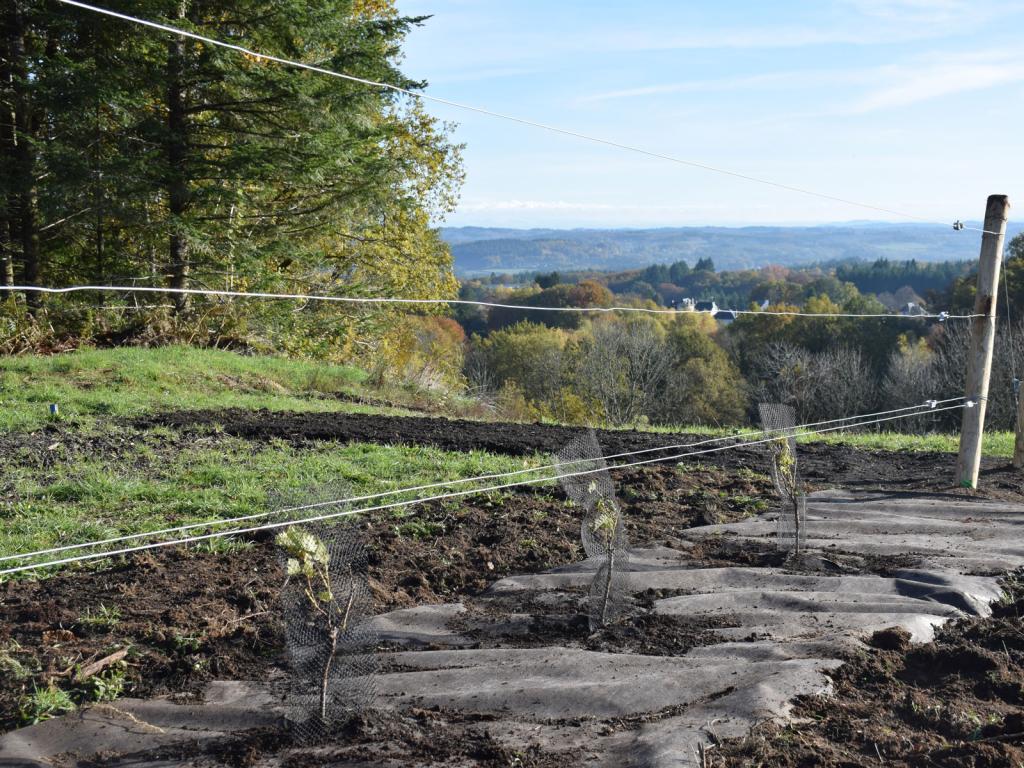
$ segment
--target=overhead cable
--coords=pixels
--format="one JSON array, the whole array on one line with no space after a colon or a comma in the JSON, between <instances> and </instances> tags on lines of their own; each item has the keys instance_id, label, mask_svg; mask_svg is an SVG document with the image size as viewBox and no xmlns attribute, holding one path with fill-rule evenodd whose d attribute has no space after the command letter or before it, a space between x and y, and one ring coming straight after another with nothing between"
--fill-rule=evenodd
<instances>
[{"instance_id":1,"label":"overhead cable","mask_svg":"<svg viewBox=\"0 0 1024 768\"><path fill-rule=\"evenodd\" d=\"M599 314L612 313L634 313L677 316L694 314L748 316L786 316L810 318L836 318L935 319L942 321L953 319L971 319L980 315L957 315L946 312L906 315L887 313L805 313L797 311L714 309L707 310L618 306L604 307L545 307L462 299L388 297L363 297L240 291L209 289L195 289L143 286L109 286L80 285L57 288L38 286L0 286L0 291L13 292L35 292L47 294L67 294L79 292L105 292L154 293L174 295L192 295L279 300L313 301L356 304L390 304L420 306L459 305L538 312L585 313Z\"/></svg>"},{"instance_id":2,"label":"overhead cable","mask_svg":"<svg viewBox=\"0 0 1024 768\"><path fill-rule=\"evenodd\" d=\"M944 227L950 227L949 222L941 222L881 206L869 204L759 177L587 134L415 91L399 86L356 76L307 63L260 52L238 44L228 42L173 26L129 15L75 0L57 0L63 4L237 52L245 56L301 69L372 87L385 89L408 96L504 120L678 164L804 195ZM957 219L951 227L957 231L967 230L987 232L983 229L967 226Z\"/></svg>"}]
</instances>

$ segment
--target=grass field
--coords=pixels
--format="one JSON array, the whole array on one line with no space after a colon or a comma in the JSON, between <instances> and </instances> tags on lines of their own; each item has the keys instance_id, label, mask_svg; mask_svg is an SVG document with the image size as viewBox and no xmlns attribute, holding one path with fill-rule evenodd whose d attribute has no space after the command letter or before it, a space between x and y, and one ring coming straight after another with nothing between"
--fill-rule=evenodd
<instances>
[{"instance_id":1,"label":"grass field","mask_svg":"<svg viewBox=\"0 0 1024 768\"><path fill-rule=\"evenodd\" d=\"M186 440L170 429L132 430L114 420L153 412L194 408L230 408L417 415L449 405L430 394L400 387L380 391L366 386L367 374L357 368L182 347L89 350L47 357L0 357L0 434L24 434L54 423L75 441L56 436L47 448L13 446L0 486L0 555L196 522L264 513L275 495L285 496L329 483L343 495L363 495L470 476L513 471L546 462L547 457L526 460L477 452L448 452L432 448L325 442L300 448L282 442L261 446L220 434ZM60 415L56 421L49 416L49 403L58 403ZM85 450L77 443L84 439L104 447ZM369 504L391 502L403 497L393 496Z\"/></svg>"},{"instance_id":2,"label":"grass field","mask_svg":"<svg viewBox=\"0 0 1024 768\"><path fill-rule=\"evenodd\" d=\"M459 453L430 448L323 442L298 446L288 443L256 444L216 432L188 438L171 429L133 430L118 419L159 411L195 408L228 408L422 415L425 403L433 414L466 406L464 402L446 403L437 396L398 387L382 391L368 387L366 373L356 368L181 347L157 349L88 350L51 357L0 357L0 437L7 434L10 446L6 469L0 484L0 555L179 524L256 514L266 511L273 498L327 483L341 488L340 495L362 495L476 475L508 472L549 462L550 457L538 455L525 460L476 452ZM806 438L872 449L907 451L956 451L957 435L912 436L893 433L833 434ZM53 423L47 408L57 402L61 412L51 446L9 439ZM1011 456L1014 441L1008 432L987 435L986 453L998 456ZM757 430L658 427L654 431L685 431L723 437Z\"/></svg>"},{"instance_id":3,"label":"grass field","mask_svg":"<svg viewBox=\"0 0 1024 768\"><path fill-rule=\"evenodd\" d=\"M358 368L282 358L246 356L231 352L174 346L152 349L130 348L80 351L47 357L26 356L0 357L0 433L38 429L50 421L48 404L57 403L62 419L86 430L105 417L124 417L165 410L196 408L236 408L328 412L355 412L400 415L421 414L424 406L435 412L465 413L470 402L398 386L380 390L367 386L367 374ZM958 434L909 435L885 431L812 436L804 439L853 445L867 449L956 452ZM657 432L688 432L718 437L757 430L680 425L642 428ZM1013 434L1006 431L986 434L985 454L1006 457L1013 455Z\"/></svg>"},{"instance_id":4,"label":"grass field","mask_svg":"<svg viewBox=\"0 0 1024 768\"><path fill-rule=\"evenodd\" d=\"M814 435L804 440L848 445L869 450L945 452L952 453L958 452L959 442L959 434L945 434L913 435L891 432L861 433ZM1014 434L1010 432L987 432L984 437L983 450L986 456L1007 458L1012 457L1014 446Z\"/></svg>"},{"instance_id":5,"label":"grass field","mask_svg":"<svg viewBox=\"0 0 1024 768\"><path fill-rule=\"evenodd\" d=\"M59 451L49 466L17 462L6 474L2 489L9 505L0 542L0 555L162 528L174 525L259 514L288 504L274 502L275 497L291 499L309 489L327 486L337 499L368 494L478 475L509 472L546 463L546 456L526 460L478 452L454 453L426 447L323 443L303 449L279 442L256 448L249 442L220 435L194 441L185 446L174 442L163 430L151 431L109 456L70 457ZM384 504L411 496L407 494L366 501L365 506ZM398 508L396 517L406 513Z\"/></svg>"},{"instance_id":6,"label":"grass field","mask_svg":"<svg viewBox=\"0 0 1024 768\"><path fill-rule=\"evenodd\" d=\"M129 348L78 351L61 355L0 357L0 432L37 429L49 421L48 404L57 403L61 419L87 429L99 418L134 416L149 412L194 408L236 408L307 411L334 411L409 414L408 406L421 407L430 394L401 387L372 392L372 397L395 405L365 404L357 402L370 394L365 371L353 367L271 357L246 356L226 351L175 346L151 349Z\"/></svg>"},{"instance_id":7,"label":"grass field","mask_svg":"<svg viewBox=\"0 0 1024 768\"><path fill-rule=\"evenodd\" d=\"M919 435L888 431L846 433L838 432L806 435L798 439L799 443L816 442L839 445L847 445L867 450L934 452L957 453L959 444L959 434L938 433ZM753 441L760 439L760 433L756 427L736 428L720 428L690 425L665 427L640 427L646 431L665 433L683 432L714 437L733 436ZM988 456L1008 458L1013 455L1014 435L1011 431L986 432L984 439L984 453Z\"/></svg>"}]
</instances>

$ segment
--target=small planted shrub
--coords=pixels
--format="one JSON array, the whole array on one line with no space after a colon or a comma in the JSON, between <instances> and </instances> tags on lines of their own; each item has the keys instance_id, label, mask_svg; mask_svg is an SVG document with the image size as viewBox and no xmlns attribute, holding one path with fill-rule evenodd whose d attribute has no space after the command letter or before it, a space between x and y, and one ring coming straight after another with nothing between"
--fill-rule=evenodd
<instances>
[{"instance_id":1,"label":"small planted shrub","mask_svg":"<svg viewBox=\"0 0 1024 768\"><path fill-rule=\"evenodd\" d=\"M567 476L560 479L563 488L574 505L582 508L581 538L587 557L600 560L597 571L591 584L589 601L591 630L595 631L621 618L628 609L629 586L628 571L628 546L622 511L614 496L614 487L601 454L600 447L593 432L589 431L564 447L558 454L559 474Z\"/></svg>"},{"instance_id":2,"label":"small planted shrub","mask_svg":"<svg viewBox=\"0 0 1024 768\"><path fill-rule=\"evenodd\" d=\"M377 665L375 634L368 625L373 606L368 584L367 555L356 527L342 519L290 525L276 536L286 574L282 597L287 646L291 670L287 707L294 732L302 743L317 743L340 724L372 703ZM340 510L329 501L310 501L307 496L305 503L291 506L313 506L317 518ZM342 499L349 495L341 488L319 494Z\"/></svg>"},{"instance_id":3,"label":"small planted shrub","mask_svg":"<svg viewBox=\"0 0 1024 768\"><path fill-rule=\"evenodd\" d=\"M771 465L771 477L781 501L778 525L778 547L796 557L802 556L806 538L806 496L798 479L795 431L795 413L793 407L774 403L760 403L759 409L763 427L768 443Z\"/></svg>"},{"instance_id":4,"label":"small planted shrub","mask_svg":"<svg viewBox=\"0 0 1024 768\"><path fill-rule=\"evenodd\" d=\"M599 499L595 506L595 513L591 523L594 535L601 545L601 562L590 589L590 624L592 631L606 626L622 617L626 612L628 592L628 580L626 569L628 561L621 509L614 499Z\"/></svg>"}]
</instances>

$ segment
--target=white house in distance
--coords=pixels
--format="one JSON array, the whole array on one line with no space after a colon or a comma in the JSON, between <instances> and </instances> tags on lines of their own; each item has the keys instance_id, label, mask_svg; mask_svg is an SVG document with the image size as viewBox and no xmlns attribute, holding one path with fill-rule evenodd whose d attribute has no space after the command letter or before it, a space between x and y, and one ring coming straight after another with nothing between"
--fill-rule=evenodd
<instances>
[{"instance_id":1,"label":"white house in distance","mask_svg":"<svg viewBox=\"0 0 1024 768\"><path fill-rule=\"evenodd\" d=\"M689 311L705 313L710 315L717 320L724 323L729 323L736 319L736 314L734 311L721 309L714 300L704 300L696 301L691 298L684 298L679 301L678 308L681 311Z\"/></svg>"}]
</instances>

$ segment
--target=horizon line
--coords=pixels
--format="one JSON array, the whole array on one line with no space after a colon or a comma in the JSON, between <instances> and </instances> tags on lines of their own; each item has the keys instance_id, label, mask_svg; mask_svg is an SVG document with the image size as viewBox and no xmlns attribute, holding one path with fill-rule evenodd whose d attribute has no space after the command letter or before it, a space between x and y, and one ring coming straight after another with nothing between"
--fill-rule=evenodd
<instances>
[{"instance_id":1,"label":"horizon line","mask_svg":"<svg viewBox=\"0 0 1024 768\"><path fill-rule=\"evenodd\" d=\"M801 228L806 229L836 227L880 226L935 229L935 225L930 223L864 219L855 220L803 223L755 223L747 222L727 224L722 223L708 224L645 224L611 226L589 225L533 225L515 226L499 224L438 224L437 228L442 230L477 229L520 231L548 230L553 231L624 231L680 229L713 229L778 228ZM1007 229L1024 226L1024 222L1007 222ZM979 220L965 219L961 223L971 225L984 223ZM949 224L949 231L956 231L952 220Z\"/></svg>"}]
</instances>

